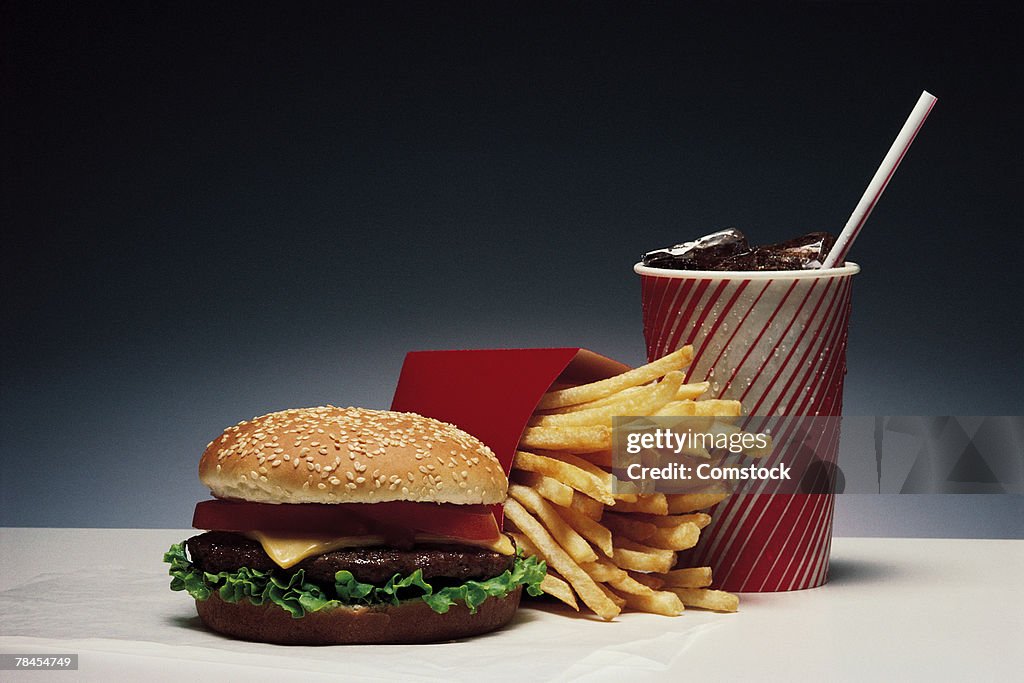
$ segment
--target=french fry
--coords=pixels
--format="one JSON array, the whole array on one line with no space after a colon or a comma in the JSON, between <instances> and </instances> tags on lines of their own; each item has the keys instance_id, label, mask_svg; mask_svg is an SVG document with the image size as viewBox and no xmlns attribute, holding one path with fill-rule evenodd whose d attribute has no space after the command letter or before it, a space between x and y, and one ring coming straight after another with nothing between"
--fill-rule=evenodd
<instances>
[{"instance_id":1,"label":"french fry","mask_svg":"<svg viewBox=\"0 0 1024 683\"><path fill-rule=\"evenodd\" d=\"M737 612L739 601L738 596L722 591L699 588L680 588L674 587L669 590L679 597L683 604L687 606L722 612Z\"/></svg>"},{"instance_id":2,"label":"french fry","mask_svg":"<svg viewBox=\"0 0 1024 683\"><path fill-rule=\"evenodd\" d=\"M536 450L535 454L539 456L555 459L569 464L587 472L602 482L610 491L614 481L614 476L588 460L575 454L563 451Z\"/></svg>"},{"instance_id":3,"label":"french fry","mask_svg":"<svg viewBox=\"0 0 1024 683\"><path fill-rule=\"evenodd\" d=\"M729 493L699 493L697 494L671 494L667 496L667 514L674 515L682 513L689 513L709 508L724 500L728 497Z\"/></svg>"},{"instance_id":4,"label":"french fry","mask_svg":"<svg viewBox=\"0 0 1024 683\"><path fill-rule=\"evenodd\" d=\"M580 599L602 619L611 620L620 613L621 609L611 597L605 593L605 589L595 582L555 541L545 528L515 499L510 499L505 504L505 515L543 554L544 560L572 586Z\"/></svg>"},{"instance_id":5,"label":"french fry","mask_svg":"<svg viewBox=\"0 0 1024 683\"><path fill-rule=\"evenodd\" d=\"M662 548L678 551L694 547L699 540L700 528L694 523L685 523L671 527L659 527L649 538L643 539L644 543L653 547Z\"/></svg>"},{"instance_id":6,"label":"french fry","mask_svg":"<svg viewBox=\"0 0 1024 683\"><path fill-rule=\"evenodd\" d=\"M659 528L654 524L633 519L632 516L619 513L610 513L604 516L603 521L604 525L614 533L619 534L636 541L642 542L657 532Z\"/></svg>"},{"instance_id":7,"label":"french fry","mask_svg":"<svg viewBox=\"0 0 1024 683\"><path fill-rule=\"evenodd\" d=\"M682 384L674 397L676 401L689 400L694 400L698 398L709 390L711 386L710 382L705 381L703 382L686 384Z\"/></svg>"},{"instance_id":8,"label":"french fry","mask_svg":"<svg viewBox=\"0 0 1024 683\"><path fill-rule=\"evenodd\" d=\"M556 574L550 565L540 587L544 592L555 597L579 612L579 607L572 589L564 579ZM530 539L520 532L508 532L513 538L517 547L528 555L534 555L546 562L550 562L546 555L539 550ZM560 587L559 582L565 583L565 590Z\"/></svg>"},{"instance_id":9,"label":"french fry","mask_svg":"<svg viewBox=\"0 0 1024 683\"><path fill-rule=\"evenodd\" d=\"M696 524L701 530L711 523L711 516L705 513L698 512L674 515L650 515L634 514L630 517L635 520L652 524L659 527L671 527L686 523L691 523Z\"/></svg>"},{"instance_id":10,"label":"french fry","mask_svg":"<svg viewBox=\"0 0 1024 683\"><path fill-rule=\"evenodd\" d=\"M529 424L533 426L555 427L597 425L610 425L613 417L619 415L648 415L673 400L683 382L683 372L674 371L667 373L660 382L646 386L624 397L620 394L620 399L601 407L554 415L546 415L533 418Z\"/></svg>"},{"instance_id":11,"label":"french fry","mask_svg":"<svg viewBox=\"0 0 1024 683\"><path fill-rule=\"evenodd\" d=\"M512 481L533 488L542 496L557 505L567 507L571 505L573 493L573 489L554 478L533 472L520 470L513 472Z\"/></svg>"},{"instance_id":12,"label":"french fry","mask_svg":"<svg viewBox=\"0 0 1024 683\"><path fill-rule=\"evenodd\" d=\"M517 484L510 486L508 491L511 496L539 518L550 533L564 550L578 563L592 562L596 560L597 556L587 541L579 534L559 515L554 506L533 489Z\"/></svg>"},{"instance_id":13,"label":"french fry","mask_svg":"<svg viewBox=\"0 0 1024 683\"><path fill-rule=\"evenodd\" d=\"M697 415L697 410L696 403L691 400L680 400L678 401L673 401L663 406L653 413L654 416L663 417L669 417L678 416L683 417Z\"/></svg>"},{"instance_id":14,"label":"french fry","mask_svg":"<svg viewBox=\"0 0 1024 683\"><path fill-rule=\"evenodd\" d=\"M570 507L574 510L596 521L601 521L604 510L604 504L600 501L588 496L578 490L573 493L572 503Z\"/></svg>"},{"instance_id":15,"label":"french fry","mask_svg":"<svg viewBox=\"0 0 1024 683\"><path fill-rule=\"evenodd\" d=\"M601 523L582 513L570 507L558 507L557 512L569 525L606 555L611 555L613 546L612 541L612 532Z\"/></svg>"},{"instance_id":16,"label":"french fry","mask_svg":"<svg viewBox=\"0 0 1024 683\"><path fill-rule=\"evenodd\" d=\"M693 357L693 347L688 345L653 362L610 378L587 384L546 393L541 399L537 407L542 410L593 401L607 397L623 389L648 383L673 371L688 367Z\"/></svg>"},{"instance_id":17,"label":"french fry","mask_svg":"<svg viewBox=\"0 0 1024 683\"><path fill-rule=\"evenodd\" d=\"M622 576L608 581L607 583L621 595L625 596L625 594L646 595L653 593L652 589L631 577L628 573L624 572Z\"/></svg>"},{"instance_id":18,"label":"french fry","mask_svg":"<svg viewBox=\"0 0 1024 683\"><path fill-rule=\"evenodd\" d=\"M665 585L665 581L656 574L637 572L627 572L631 578L653 590L661 590Z\"/></svg>"},{"instance_id":19,"label":"french fry","mask_svg":"<svg viewBox=\"0 0 1024 683\"><path fill-rule=\"evenodd\" d=\"M552 477L574 489L606 504L611 505L615 503L609 486L600 478L588 472L561 460L539 455L525 451L517 451L514 457L513 467Z\"/></svg>"},{"instance_id":20,"label":"french fry","mask_svg":"<svg viewBox=\"0 0 1024 683\"><path fill-rule=\"evenodd\" d=\"M648 589L649 593L643 594L636 594L619 591L619 595L625 600L627 606L632 609L665 616L678 616L684 612L685 608L682 600L672 592L666 591L653 591Z\"/></svg>"},{"instance_id":21,"label":"french fry","mask_svg":"<svg viewBox=\"0 0 1024 683\"><path fill-rule=\"evenodd\" d=\"M624 398L630 397L651 385L641 385L627 388L601 399L590 402L543 410L538 410L538 415L553 415L590 410L603 407L620 401ZM710 387L710 382L698 382L700 383L681 384L673 400L675 401L692 400L707 392Z\"/></svg>"},{"instance_id":22,"label":"french fry","mask_svg":"<svg viewBox=\"0 0 1024 683\"><path fill-rule=\"evenodd\" d=\"M527 555L536 555L542 559L546 559L541 554L537 548L528 537L527 537L520 532L512 531L507 532L513 539L518 549L522 549Z\"/></svg>"},{"instance_id":23,"label":"french fry","mask_svg":"<svg viewBox=\"0 0 1024 683\"><path fill-rule=\"evenodd\" d=\"M712 573L710 567L697 567L693 568L676 569L656 576L664 581L664 585L671 587L696 588L702 588L710 585L712 581Z\"/></svg>"},{"instance_id":24,"label":"french fry","mask_svg":"<svg viewBox=\"0 0 1024 683\"><path fill-rule=\"evenodd\" d=\"M617 502L613 500L615 512L637 512L649 514L664 515L669 514L669 509L665 493L655 493L641 495L636 503L621 502Z\"/></svg>"},{"instance_id":25,"label":"french fry","mask_svg":"<svg viewBox=\"0 0 1024 683\"><path fill-rule=\"evenodd\" d=\"M522 448L553 450L563 450L575 452L585 452L606 450L611 447L611 427L606 425L589 425L591 426L543 427L527 427L521 437L520 444Z\"/></svg>"},{"instance_id":26,"label":"french fry","mask_svg":"<svg viewBox=\"0 0 1024 683\"><path fill-rule=\"evenodd\" d=\"M553 572L549 571L545 576L541 583L540 587L543 592L556 598L576 611L580 610L575 596L569 584L563 579L555 575Z\"/></svg>"},{"instance_id":27,"label":"french fry","mask_svg":"<svg viewBox=\"0 0 1024 683\"><path fill-rule=\"evenodd\" d=\"M617 567L610 561L604 558L601 558L595 562L585 564L580 566L596 581L601 582L609 582L627 576L625 571Z\"/></svg>"},{"instance_id":28,"label":"french fry","mask_svg":"<svg viewBox=\"0 0 1024 683\"><path fill-rule=\"evenodd\" d=\"M612 452L607 450L603 451L596 451L579 454L580 457L593 464L603 469L610 470L613 466L613 459Z\"/></svg>"},{"instance_id":29,"label":"french fry","mask_svg":"<svg viewBox=\"0 0 1024 683\"><path fill-rule=\"evenodd\" d=\"M675 562L676 557L674 551L652 547L637 543L621 537L613 537L613 543L614 551L611 559L618 567L628 570L662 573L669 571Z\"/></svg>"},{"instance_id":30,"label":"french fry","mask_svg":"<svg viewBox=\"0 0 1024 683\"><path fill-rule=\"evenodd\" d=\"M602 583L598 583L597 585L606 596L610 600L615 604L620 611L625 608L627 604L625 599L613 591Z\"/></svg>"},{"instance_id":31,"label":"french fry","mask_svg":"<svg viewBox=\"0 0 1024 683\"><path fill-rule=\"evenodd\" d=\"M711 416L722 417L726 416L737 417L741 416L742 412L742 406L739 401L732 400L711 399L707 400L694 402L696 409L695 414L699 416Z\"/></svg>"}]
</instances>

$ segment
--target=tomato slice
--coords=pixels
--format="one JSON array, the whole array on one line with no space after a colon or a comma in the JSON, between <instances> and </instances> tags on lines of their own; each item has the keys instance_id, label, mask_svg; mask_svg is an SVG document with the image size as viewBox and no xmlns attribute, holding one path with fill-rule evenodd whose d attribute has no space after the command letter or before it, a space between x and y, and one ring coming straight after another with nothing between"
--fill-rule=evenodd
<instances>
[{"instance_id":1,"label":"tomato slice","mask_svg":"<svg viewBox=\"0 0 1024 683\"><path fill-rule=\"evenodd\" d=\"M498 524L489 506L422 503L402 501L365 504L272 504L225 500L207 500L196 505L192 524L194 528L227 531L254 531L327 534L343 536L415 531L427 534L477 541L496 540L500 534Z\"/></svg>"}]
</instances>

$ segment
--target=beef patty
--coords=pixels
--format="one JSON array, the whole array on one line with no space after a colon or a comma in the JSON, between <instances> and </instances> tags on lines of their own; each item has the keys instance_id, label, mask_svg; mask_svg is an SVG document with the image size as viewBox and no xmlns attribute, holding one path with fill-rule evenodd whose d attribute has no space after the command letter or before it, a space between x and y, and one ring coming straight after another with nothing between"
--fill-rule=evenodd
<instances>
[{"instance_id":1,"label":"beef patty","mask_svg":"<svg viewBox=\"0 0 1024 683\"><path fill-rule=\"evenodd\" d=\"M234 571L244 566L257 571L285 571L304 570L306 580L320 584L333 585L336 571L348 570L360 582L382 584L396 574L405 576L421 568L424 579L471 580L485 580L501 574L513 565L514 557L471 546L426 544L406 550L378 547L340 549L305 559L288 570L283 570L268 556L259 542L236 533L212 531L187 539L186 546L193 565L206 572Z\"/></svg>"}]
</instances>

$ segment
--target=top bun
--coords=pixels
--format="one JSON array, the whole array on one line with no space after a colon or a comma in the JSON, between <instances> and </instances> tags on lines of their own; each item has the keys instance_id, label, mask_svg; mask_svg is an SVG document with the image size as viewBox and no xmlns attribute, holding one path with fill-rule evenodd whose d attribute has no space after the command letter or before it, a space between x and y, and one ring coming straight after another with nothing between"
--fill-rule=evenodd
<instances>
[{"instance_id":1,"label":"top bun","mask_svg":"<svg viewBox=\"0 0 1024 683\"><path fill-rule=\"evenodd\" d=\"M476 438L450 424L411 413L327 406L288 410L257 417L230 428L209 444L200 461L199 478L216 497L266 503L371 503L399 501L468 504L495 504L505 501L508 483L504 470L491 450Z\"/></svg>"}]
</instances>

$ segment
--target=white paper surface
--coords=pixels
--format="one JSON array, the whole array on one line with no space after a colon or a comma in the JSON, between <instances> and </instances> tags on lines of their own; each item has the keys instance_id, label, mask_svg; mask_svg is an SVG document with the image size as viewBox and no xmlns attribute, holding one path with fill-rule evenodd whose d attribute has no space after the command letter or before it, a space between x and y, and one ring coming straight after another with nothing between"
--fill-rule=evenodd
<instances>
[{"instance_id":1,"label":"white paper surface","mask_svg":"<svg viewBox=\"0 0 1024 683\"><path fill-rule=\"evenodd\" d=\"M79 672L1 672L0 680L207 680L230 681L334 680L471 681L476 682L573 680L629 682L696 678L792 680L935 679L1012 680L1024 666L1017 641L1024 630L1024 595L1018 579L1024 564L1024 541L834 539L834 581L822 588L785 594L744 595L739 614L716 614L691 610L677 618L628 613L610 624L557 608L523 608L507 629L460 642L427 645L292 647L234 641L204 630L188 594L171 592L161 553L190 532L162 530L96 530L0 529L0 652L80 654ZM77 569L52 570L61 564Z\"/></svg>"}]
</instances>

